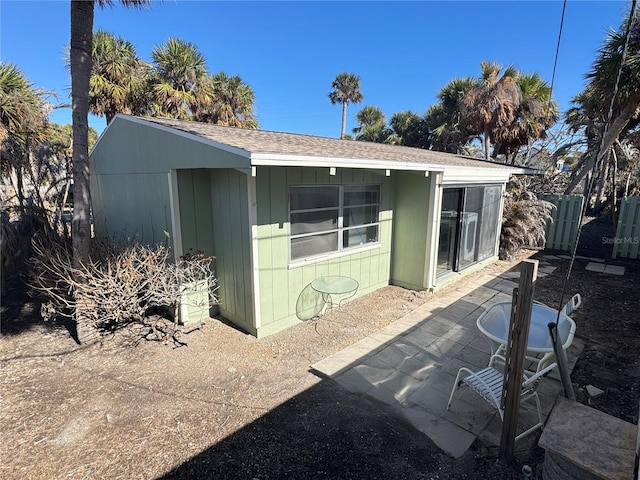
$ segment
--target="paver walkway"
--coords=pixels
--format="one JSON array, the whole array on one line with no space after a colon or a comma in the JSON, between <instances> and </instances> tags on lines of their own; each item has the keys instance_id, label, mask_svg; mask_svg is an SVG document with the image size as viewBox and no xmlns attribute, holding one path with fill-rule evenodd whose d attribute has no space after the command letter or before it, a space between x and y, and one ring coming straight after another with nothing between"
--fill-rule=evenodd
<instances>
[{"instance_id":1,"label":"paver walkway","mask_svg":"<svg viewBox=\"0 0 640 480\"><path fill-rule=\"evenodd\" d=\"M476 320L485 308L492 303L511 300L511 294L518 281L517 275L507 272L500 276L478 275L471 280L462 280L457 288L438 293L437 297L417 308L401 319L345 349L312 365L312 370L319 374L333 379L349 391L369 396L390 405L419 430L426 434L442 449L455 457L462 456L477 437L488 446L499 446L502 425L498 413L468 389L461 389L456 395L450 410L446 410L449 395L458 370L462 365L476 370L487 365L490 355L489 343L476 327ZM549 377L543 379L538 390L541 401L543 414L547 416L562 388L556 369ZM524 427L536 423L535 405L525 402L521 407L518 425ZM576 338L567 352L569 368L572 369L583 344ZM517 443L515 451L529 449L538 436L532 434ZM539 267L551 267L547 262L541 261Z\"/></svg>"}]
</instances>

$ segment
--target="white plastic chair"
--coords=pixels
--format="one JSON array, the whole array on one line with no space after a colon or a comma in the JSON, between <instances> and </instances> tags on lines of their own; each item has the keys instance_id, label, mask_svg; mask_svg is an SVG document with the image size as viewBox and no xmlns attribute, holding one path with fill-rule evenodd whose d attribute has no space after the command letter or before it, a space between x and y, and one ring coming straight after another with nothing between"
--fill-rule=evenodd
<instances>
[{"instance_id":1,"label":"white plastic chair","mask_svg":"<svg viewBox=\"0 0 640 480\"><path fill-rule=\"evenodd\" d=\"M504 364L506 359L499 355L493 355L488 367L476 372L464 367L460 368L450 394L447 410L450 410L455 392L461 386L466 385L470 388L490 405L497 410L502 421L504 421L504 412L500 405L503 387L504 374L493 367L494 361L498 360ZM520 397L521 403L531 398L535 400L538 418L539 422L515 437L516 441L544 426L539 398L536 389L541 379L550 373L558 364L553 363L531 376L524 375Z\"/></svg>"},{"instance_id":2,"label":"white plastic chair","mask_svg":"<svg viewBox=\"0 0 640 480\"><path fill-rule=\"evenodd\" d=\"M561 311L565 315L569 316L576 310L580 307L582 303L580 293L576 293L578 294L573 295L565 305Z\"/></svg>"}]
</instances>

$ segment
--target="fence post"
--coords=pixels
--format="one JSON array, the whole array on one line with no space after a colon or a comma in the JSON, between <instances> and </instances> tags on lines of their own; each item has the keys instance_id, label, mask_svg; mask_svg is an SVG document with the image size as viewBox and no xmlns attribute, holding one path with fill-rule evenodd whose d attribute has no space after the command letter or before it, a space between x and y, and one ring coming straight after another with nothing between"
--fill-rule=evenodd
<instances>
[{"instance_id":1,"label":"fence post","mask_svg":"<svg viewBox=\"0 0 640 480\"><path fill-rule=\"evenodd\" d=\"M511 462L513 458L521 391L523 379L524 367L533 303L534 288L537 277L538 260L523 260L521 264L519 287L514 289L507 347L502 397L501 401L504 412L499 454L501 460Z\"/></svg>"}]
</instances>

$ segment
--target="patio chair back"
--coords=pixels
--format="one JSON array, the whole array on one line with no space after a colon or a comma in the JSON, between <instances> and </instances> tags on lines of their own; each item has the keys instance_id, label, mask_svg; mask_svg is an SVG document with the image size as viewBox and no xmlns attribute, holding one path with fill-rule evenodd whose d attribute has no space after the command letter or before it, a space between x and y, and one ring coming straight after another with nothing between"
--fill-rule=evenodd
<instances>
[{"instance_id":1,"label":"patio chair back","mask_svg":"<svg viewBox=\"0 0 640 480\"><path fill-rule=\"evenodd\" d=\"M503 387L504 373L493 367L496 360L503 364L507 361L500 355L493 355L488 367L476 372L464 367L460 368L450 394L447 410L450 410L454 395L458 388L465 385L472 389L477 395L498 411L500 418L504 421L504 412L501 406L501 399ZM538 417L537 423L515 437L516 441L538 429L542 429L544 424L542 417L540 402L536 389L541 379L549 374L558 364L553 363L531 376L524 375L520 397L521 402L534 398Z\"/></svg>"},{"instance_id":2,"label":"patio chair back","mask_svg":"<svg viewBox=\"0 0 640 480\"><path fill-rule=\"evenodd\" d=\"M566 315L569 316L576 310L580 307L581 303L582 303L580 294L576 292L576 294L572 296L570 300L566 303L561 312Z\"/></svg>"}]
</instances>

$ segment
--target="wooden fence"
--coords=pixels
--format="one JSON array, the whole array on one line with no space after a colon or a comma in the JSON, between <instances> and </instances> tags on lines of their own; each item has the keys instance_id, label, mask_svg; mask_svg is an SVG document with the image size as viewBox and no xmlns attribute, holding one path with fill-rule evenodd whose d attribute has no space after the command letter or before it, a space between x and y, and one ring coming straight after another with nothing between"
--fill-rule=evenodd
<instances>
[{"instance_id":1,"label":"wooden fence","mask_svg":"<svg viewBox=\"0 0 640 480\"><path fill-rule=\"evenodd\" d=\"M578 225L583 205L584 197L580 195L538 195L538 198L553 203L556 207L552 212L552 221L547 223L545 249L568 251L572 250L576 240Z\"/></svg>"},{"instance_id":2,"label":"wooden fence","mask_svg":"<svg viewBox=\"0 0 640 480\"><path fill-rule=\"evenodd\" d=\"M619 258L640 259L640 197L628 197L621 200L621 203L616 232L613 248L612 259Z\"/></svg>"}]
</instances>

